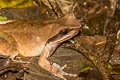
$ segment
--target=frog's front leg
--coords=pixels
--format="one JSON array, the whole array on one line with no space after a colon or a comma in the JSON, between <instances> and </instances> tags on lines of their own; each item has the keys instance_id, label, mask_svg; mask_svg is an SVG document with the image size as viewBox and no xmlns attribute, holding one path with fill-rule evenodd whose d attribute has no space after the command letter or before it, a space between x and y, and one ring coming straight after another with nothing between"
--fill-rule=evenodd
<instances>
[{"instance_id":1,"label":"frog's front leg","mask_svg":"<svg viewBox=\"0 0 120 80\"><path fill-rule=\"evenodd\" d=\"M50 72L54 75L65 80L66 80L64 77L64 75L72 76L76 77L77 75L76 74L72 74L64 72L63 70L66 66L66 65L62 67L59 67L61 66L55 63L51 64L50 63L47 59L54 51L55 50L57 46L47 44L42 53L39 59L38 63L41 67Z\"/></svg>"}]
</instances>

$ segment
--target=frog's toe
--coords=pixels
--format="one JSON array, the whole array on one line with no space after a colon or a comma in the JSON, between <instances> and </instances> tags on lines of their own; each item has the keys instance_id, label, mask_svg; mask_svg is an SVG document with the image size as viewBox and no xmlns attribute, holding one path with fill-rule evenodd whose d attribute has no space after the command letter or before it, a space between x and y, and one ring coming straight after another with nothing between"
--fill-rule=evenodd
<instances>
[{"instance_id":1,"label":"frog's toe","mask_svg":"<svg viewBox=\"0 0 120 80\"><path fill-rule=\"evenodd\" d=\"M16 63L25 64L29 64L30 62L29 61L25 61L12 59L13 62Z\"/></svg>"}]
</instances>

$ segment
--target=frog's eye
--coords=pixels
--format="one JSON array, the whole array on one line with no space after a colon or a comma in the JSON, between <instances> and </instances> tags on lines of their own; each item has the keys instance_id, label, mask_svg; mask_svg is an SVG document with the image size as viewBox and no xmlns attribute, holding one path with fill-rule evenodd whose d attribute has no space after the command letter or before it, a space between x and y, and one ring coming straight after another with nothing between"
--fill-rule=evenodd
<instances>
[{"instance_id":1,"label":"frog's eye","mask_svg":"<svg viewBox=\"0 0 120 80\"><path fill-rule=\"evenodd\" d=\"M63 30L59 32L64 35L68 34L68 29L63 29Z\"/></svg>"}]
</instances>

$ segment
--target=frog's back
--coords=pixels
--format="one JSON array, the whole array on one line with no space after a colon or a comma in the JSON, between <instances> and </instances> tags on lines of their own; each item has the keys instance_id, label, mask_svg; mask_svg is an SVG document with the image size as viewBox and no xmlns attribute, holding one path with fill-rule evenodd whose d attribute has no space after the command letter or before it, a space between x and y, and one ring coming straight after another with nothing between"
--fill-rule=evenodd
<instances>
[{"instance_id":1,"label":"frog's back","mask_svg":"<svg viewBox=\"0 0 120 80\"><path fill-rule=\"evenodd\" d=\"M0 31L5 32L20 32L24 31L22 32L32 31L33 33L34 29L42 28L43 23L44 25L43 21L37 20L18 20L20 21L15 20L17 21L12 21L5 24L0 24Z\"/></svg>"},{"instance_id":2,"label":"frog's back","mask_svg":"<svg viewBox=\"0 0 120 80\"><path fill-rule=\"evenodd\" d=\"M5 24L0 25L0 38L1 38L5 39L9 44L10 42L11 47L13 47L14 49L14 47L18 49L19 53L24 56L35 56L40 55L40 54L44 47L50 30L49 28L49 31L46 32L46 27L45 29L44 24L41 24L43 23L37 20L30 21L24 20L21 21L15 21Z\"/></svg>"}]
</instances>

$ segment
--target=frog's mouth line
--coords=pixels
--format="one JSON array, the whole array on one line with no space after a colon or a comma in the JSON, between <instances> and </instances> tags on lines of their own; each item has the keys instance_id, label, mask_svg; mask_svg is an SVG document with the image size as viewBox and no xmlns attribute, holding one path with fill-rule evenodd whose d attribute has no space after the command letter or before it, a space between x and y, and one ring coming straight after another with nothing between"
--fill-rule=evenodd
<instances>
[{"instance_id":1,"label":"frog's mouth line","mask_svg":"<svg viewBox=\"0 0 120 80\"><path fill-rule=\"evenodd\" d=\"M63 35L59 34L58 36L58 34L54 36L48 40L48 44L60 44L65 41L69 39L78 34L79 30L78 29L74 29L72 30L67 34Z\"/></svg>"}]
</instances>

